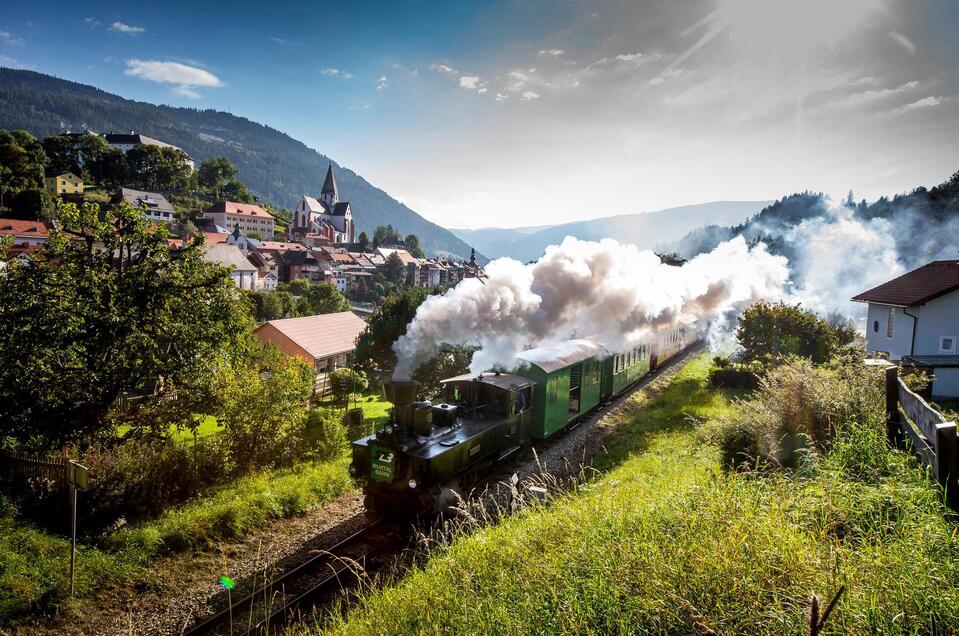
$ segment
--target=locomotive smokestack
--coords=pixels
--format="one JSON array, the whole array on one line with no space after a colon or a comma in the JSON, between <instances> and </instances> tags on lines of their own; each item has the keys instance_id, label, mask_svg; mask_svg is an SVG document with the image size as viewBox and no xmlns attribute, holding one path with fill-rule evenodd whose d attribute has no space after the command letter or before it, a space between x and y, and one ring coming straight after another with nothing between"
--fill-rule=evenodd
<instances>
[{"instance_id":1,"label":"locomotive smokestack","mask_svg":"<svg viewBox=\"0 0 959 636\"><path fill-rule=\"evenodd\" d=\"M419 383L411 380L397 380L393 381L388 381L383 383L383 392L386 400L393 403L397 407L401 407L412 403L415 399Z\"/></svg>"}]
</instances>

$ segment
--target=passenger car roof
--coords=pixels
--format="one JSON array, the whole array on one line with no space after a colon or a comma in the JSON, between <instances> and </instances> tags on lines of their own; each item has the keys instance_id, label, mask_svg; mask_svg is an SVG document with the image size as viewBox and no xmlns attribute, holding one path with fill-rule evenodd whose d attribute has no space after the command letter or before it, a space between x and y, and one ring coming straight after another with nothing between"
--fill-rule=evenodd
<instances>
[{"instance_id":1,"label":"passenger car roof","mask_svg":"<svg viewBox=\"0 0 959 636\"><path fill-rule=\"evenodd\" d=\"M517 375L505 373L492 373L488 372L477 376L469 373L454 377L441 380L442 383L474 380L495 386L499 388L515 390L524 388L535 385L536 382Z\"/></svg>"},{"instance_id":2,"label":"passenger car roof","mask_svg":"<svg viewBox=\"0 0 959 636\"><path fill-rule=\"evenodd\" d=\"M593 357L606 357L611 354L605 347L593 341L584 339L577 339L560 342L539 347L521 352L516 356L519 361L533 364L547 373L551 373L560 369Z\"/></svg>"}]
</instances>

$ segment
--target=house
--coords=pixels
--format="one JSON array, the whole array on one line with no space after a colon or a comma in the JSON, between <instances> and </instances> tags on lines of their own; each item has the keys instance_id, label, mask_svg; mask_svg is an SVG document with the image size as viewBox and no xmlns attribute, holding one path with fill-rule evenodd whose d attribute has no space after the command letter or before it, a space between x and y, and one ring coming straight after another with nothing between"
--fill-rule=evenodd
<instances>
[{"instance_id":1,"label":"house","mask_svg":"<svg viewBox=\"0 0 959 636\"><path fill-rule=\"evenodd\" d=\"M71 172L67 172L62 174L45 178L45 184L46 190L55 196L68 195L82 195L84 191L84 185L82 179Z\"/></svg>"},{"instance_id":2,"label":"house","mask_svg":"<svg viewBox=\"0 0 959 636\"><path fill-rule=\"evenodd\" d=\"M248 234L254 232L265 238L272 238L274 231L274 217L258 205L226 201L219 201L206 209L203 214L204 218L210 219L217 225L232 231L238 227L240 231Z\"/></svg>"},{"instance_id":3,"label":"house","mask_svg":"<svg viewBox=\"0 0 959 636\"><path fill-rule=\"evenodd\" d=\"M939 398L959 398L959 260L943 260L930 263L853 297L853 301L867 303L867 350L872 353L885 354L893 362L906 366L926 368L933 373L932 396Z\"/></svg>"},{"instance_id":4,"label":"house","mask_svg":"<svg viewBox=\"0 0 959 636\"><path fill-rule=\"evenodd\" d=\"M269 321L256 328L254 333L264 342L272 343L287 355L299 357L318 373L328 373L339 367L346 365L349 355L354 351L357 338L366 327L366 323L352 312L335 313Z\"/></svg>"},{"instance_id":5,"label":"house","mask_svg":"<svg viewBox=\"0 0 959 636\"><path fill-rule=\"evenodd\" d=\"M340 201L338 190L333 172L332 164L330 162L319 199L304 195L294 210L292 232L298 236L313 235L324 236L334 243L353 243L355 236L355 230L349 201Z\"/></svg>"},{"instance_id":6,"label":"house","mask_svg":"<svg viewBox=\"0 0 959 636\"><path fill-rule=\"evenodd\" d=\"M7 256L15 256L38 248L46 243L49 237L49 229L46 223L38 221L29 221L0 218L0 239L11 237L13 242Z\"/></svg>"},{"instance_id":7,"label":"house","mask_svg":"<svg viewBox=\"0 0 959 636\"><path fill-rule=\"evenodd\" d=\"M258 277L258 283L257 290L262 291L275 291L278 281L278 277L276 273L272 271L264 271L260 270L257 275Z\"/></svg>"},{"instance_id":8,"label":"house","mask_svg":"<svg viewBox=\"0 0 959 636\"><path fill-rule=\"evenodd\" d=\"M103 136L109 145L119 149L124 153L133 148L140 145L151 145L160 147L173 148L179 150L185 154L187 158L187 162L191 170L195 169L195 163L188 153L176 146L153 138L130 131L130 134L116 133L109 133Z\"/></svg>"},{"instance_id":9,"label":"house","mask_svg":"<svg viewBox=\"0 0 959 636\"><path fill-rule=\"evenodd\" d=\"M162 194L131 189L123 187L111 198L111 203L117 204L123 201L136 208L143 210L147 218L154 221L170 223L175 219L175 209Z\"/></svg>"},{"instance_id":10,"label":"house","mask_svg":"<svg viewBox=\"0 0 959 636\"><path fill-rule=\"evenodd\" d=\"M255 291L258 287L258 270L243 254L241 250L233 245L229 245L225 243L205 244L204 258L209 261L228 268L232 268L231 278L239 289Z\"/></svg>"}]
</instances>

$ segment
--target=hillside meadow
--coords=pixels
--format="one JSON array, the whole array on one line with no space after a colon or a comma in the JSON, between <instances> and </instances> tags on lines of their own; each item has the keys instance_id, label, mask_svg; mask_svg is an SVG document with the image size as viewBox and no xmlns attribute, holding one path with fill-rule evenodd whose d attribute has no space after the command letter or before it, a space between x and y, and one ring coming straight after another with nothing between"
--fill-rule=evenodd
<instances>
[{"instance_id":1,"label":"hillside meadow","mask_svg":"<svg viewBox=\"0 0 959 636\"><path fill-rule=\"evenodd\" d=\"M296 628L295 633L362 634L702 633L805 634L810 595L818 595L823 606L843 587L844 591L822 633L954 633L959 627L959 561L955 521L912 457L887 448L879 419L847 423L828 453L813 457L795 471L725 472L718 451L705 441L700 422L736 416L736 395L712 389L707 385L708 356L691 362L653 403L639 406L606 441L610 454L598 461L602 475L566 494L441 547L434 547L427 560L399 582L366 594L345 616L335 612L314 626Z\"/></svg>"}]
</instances>

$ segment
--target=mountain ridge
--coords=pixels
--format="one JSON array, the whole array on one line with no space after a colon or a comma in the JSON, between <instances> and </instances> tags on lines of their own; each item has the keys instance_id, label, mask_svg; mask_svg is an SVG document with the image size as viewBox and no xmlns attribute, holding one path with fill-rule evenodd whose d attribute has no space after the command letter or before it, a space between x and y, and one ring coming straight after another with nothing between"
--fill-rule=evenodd
<instances>
[{"instance_id":1,"label":"mountain ridge","mask_svg":"<svg viewBox=\"0 0 959 636\"><path fill-rule=\"evenodd\" d=\"M40 137L64 132L89 129L101 133L134 130L181 147L197 161L225 155L238 167L240 177L254 194L279 206L292 208L304 193L318 193L328 162L333 164L339 188L344 198L351 202L358 230L372 234L376 226L391 224L405 234L417 234L424 250L433 255L447 254L464 259L469 257L471 246L446 229L429 221L352 170L279 130L244 117L212 109L200 110L131 100L89 85L33 71L0 67L0 128L26 130ZM477 260L485 264L486 257L478 249Z\"/></svg>"}]
</instances>

